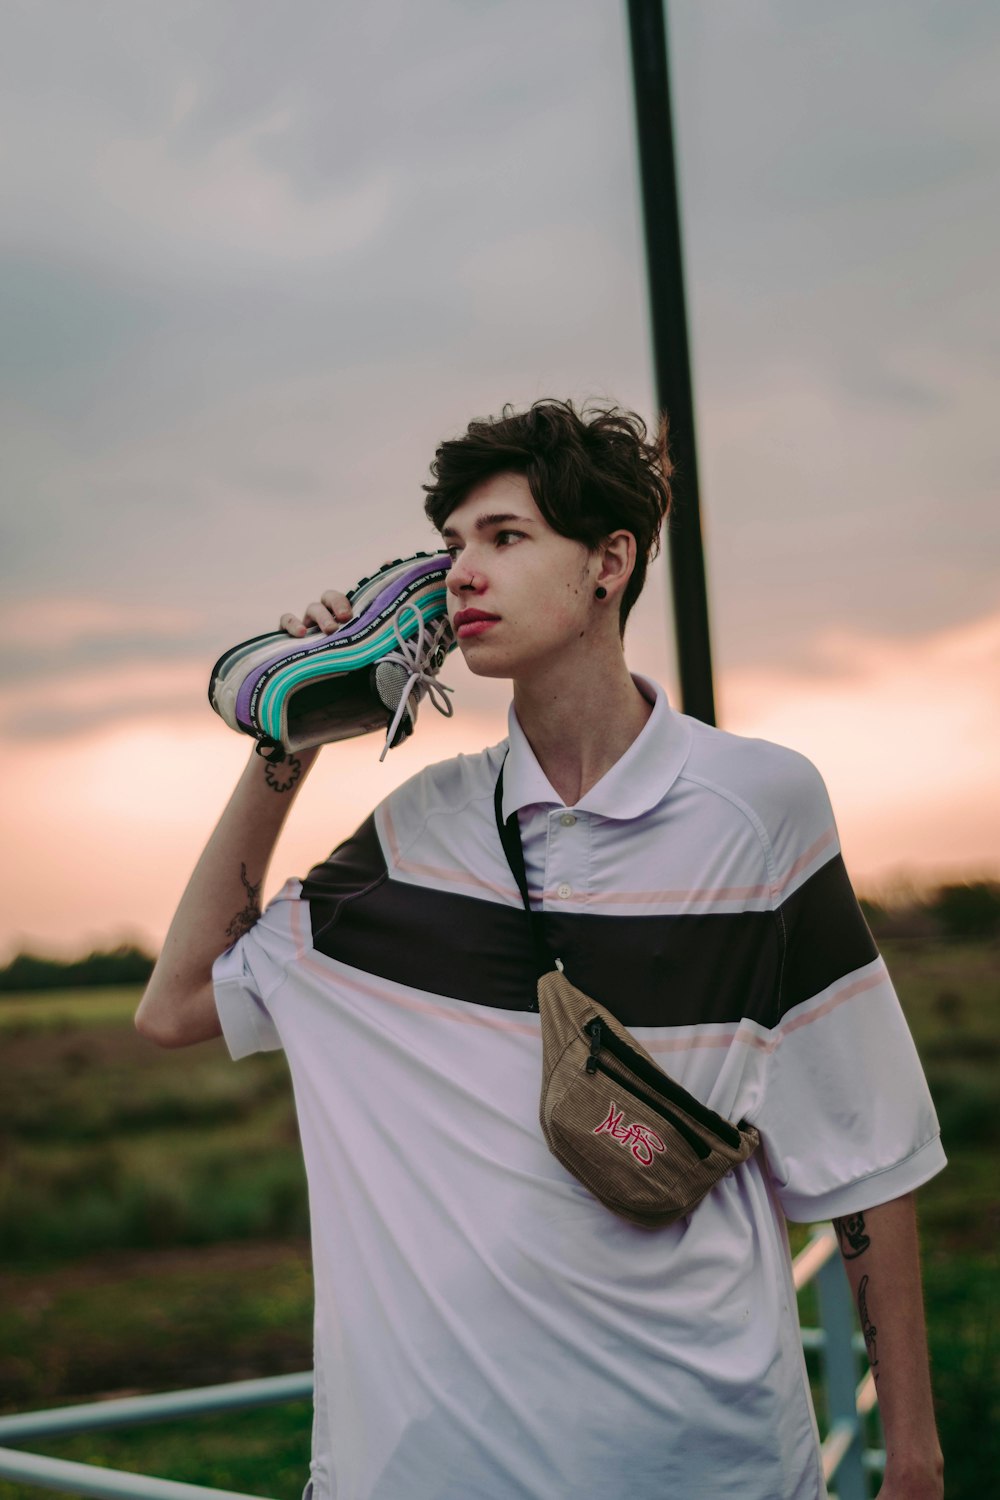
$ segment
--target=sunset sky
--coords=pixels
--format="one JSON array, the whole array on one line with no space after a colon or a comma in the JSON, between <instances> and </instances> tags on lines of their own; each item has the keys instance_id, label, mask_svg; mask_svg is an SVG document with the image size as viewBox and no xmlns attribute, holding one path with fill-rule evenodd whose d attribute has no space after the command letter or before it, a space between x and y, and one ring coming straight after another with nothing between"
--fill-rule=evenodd
<instances>
[{"instance_id":1,"label":"sunset sky","mask_svg":"<svg viewBox=\"0 0 1000 1500\"><path fill-rule=\"evenodd\" d=\"M332 585L347 587L385 557L433 545L419 491L436 445L475 417L546 395L613 399L655 417L624 7L615 0L215 1L38 0L4 6L0 66L0 436L3 496L0 715L4 863L0 959L25 946L63 954L132 937L154 946L248 749L208 708L204 689L216 656ZM832 792L849 867L860 887L1000 872L1000 513L997 477L1000 12L977 3L671 0L668 7L717 690L722 727L795 745L818 764ZM473 679L453 656L454 721L423 711L415 738L380 765L374 738L327 749L274 860L272 886L321 858L393 786L425 762L503 737L507 691ZM665 566L658 565L628 631L628 660L677 693Z\"/></svg>"}]
</instances>

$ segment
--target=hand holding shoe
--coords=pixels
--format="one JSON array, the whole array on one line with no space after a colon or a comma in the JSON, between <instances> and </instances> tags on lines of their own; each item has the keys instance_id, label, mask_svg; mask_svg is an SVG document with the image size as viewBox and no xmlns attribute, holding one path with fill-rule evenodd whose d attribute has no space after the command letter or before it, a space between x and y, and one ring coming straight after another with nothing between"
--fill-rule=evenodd
<instances>
[{"instance_id":1,"label":"hand holding shoe","mask_svg":"<svg viewBox=\"0 0 1000 1500\"><path fill-rule=\"evenodd\" d=\"M290 612L282 614L279 621L279 629L292 636L300 637L308 633L310 626L315 626L325 633L330 634L353 617L353 611L348 597L340 591L331 589L323 592L318 600L307 605L301 619Z\"/></svg>"}]
</instances>

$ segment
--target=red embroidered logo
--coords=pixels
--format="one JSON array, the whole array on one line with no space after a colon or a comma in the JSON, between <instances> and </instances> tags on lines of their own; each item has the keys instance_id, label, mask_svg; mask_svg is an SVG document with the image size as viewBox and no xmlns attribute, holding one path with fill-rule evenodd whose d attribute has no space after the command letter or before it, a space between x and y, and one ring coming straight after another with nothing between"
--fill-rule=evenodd
<instances>
[{"instance_id":1,"label":"red embroidered logo","mask_svg":"<svg viewBox=\"0 0 1000 1500\"><path fill-rule=\"evenodd\" d=\"M622 1124L624 1112L612 1102L606 1119L591 1132L596 1135L607 1133L617 1142L625 1148L630 1149L633 1156L641 1166L647 1167L653 1163L654 1154L665 1151L665 1145L661 1138L652 1129L637 1123L626 1125Z\"/></svg>"}]
</instances>

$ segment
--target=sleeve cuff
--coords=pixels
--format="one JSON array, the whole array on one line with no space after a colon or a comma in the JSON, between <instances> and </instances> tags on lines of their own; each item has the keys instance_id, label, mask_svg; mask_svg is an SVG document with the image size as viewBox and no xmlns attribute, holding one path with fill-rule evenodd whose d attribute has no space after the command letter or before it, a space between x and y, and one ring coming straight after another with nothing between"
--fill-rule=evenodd
<instances>
[{"instance_id":1,"label":"sleeve cuff","mask_svg":"<svg viewBox=\"0 0 1000 1500\"><path fill-rule=\"evenodd\" d=\"M935 1135L915 1152L901 1162L823 1194L815 1196L779 1191L779 1200L786 1216L791 1222L812 1223L863 1211L900 1197L918 1188L944 1168L947 1162L939 1136Z\"/></svg>"},{"instance_id":2,"label":"sleeve cuff","mask_svg":"<svg viewBox=\"0 0 1000 1500\"><path fill-rule=\"evenodd\" d=\"M243 948L244 943L242 939L218 957L213 965L212 978L217 1011L225 1042L233 1060L238 1060L259 1051L279 1050L282 1046L281 1039L261 998L254 989L246 971Z\"/></svg>"}]
</instances>

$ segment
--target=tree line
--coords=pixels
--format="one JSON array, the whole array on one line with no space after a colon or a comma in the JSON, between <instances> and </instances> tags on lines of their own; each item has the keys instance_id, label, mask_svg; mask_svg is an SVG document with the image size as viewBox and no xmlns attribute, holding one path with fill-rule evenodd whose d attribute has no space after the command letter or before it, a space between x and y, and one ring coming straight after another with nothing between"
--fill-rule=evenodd
<instances>
[{"instance_id":1,"label":"tree line","mask_svg":"<svg viewBox=\"0 0 1000 1500\"><path fill-rule=\"evenodd\" d=\"M0 994L5 993L84 987L144 984L152 971L154 959L138 947L123 944L109 950L92 952L78 959L65 961L26 952L20 953L5 967L0 969Z\"/></svg>"},{"instance_id":2,"label":"tree line","mask_svg":"<svg viewBox=\"0 0 1000 1500\"><path fill-rule=\"evenodd\" d=\"M875 939L911 938L942 939L949 941L988 941L1000 938L1000 882L988 880L970 881L942 885L922 896L918 894L882 901L861 898L861 905Z\"/></svg>"}]
</instances>

